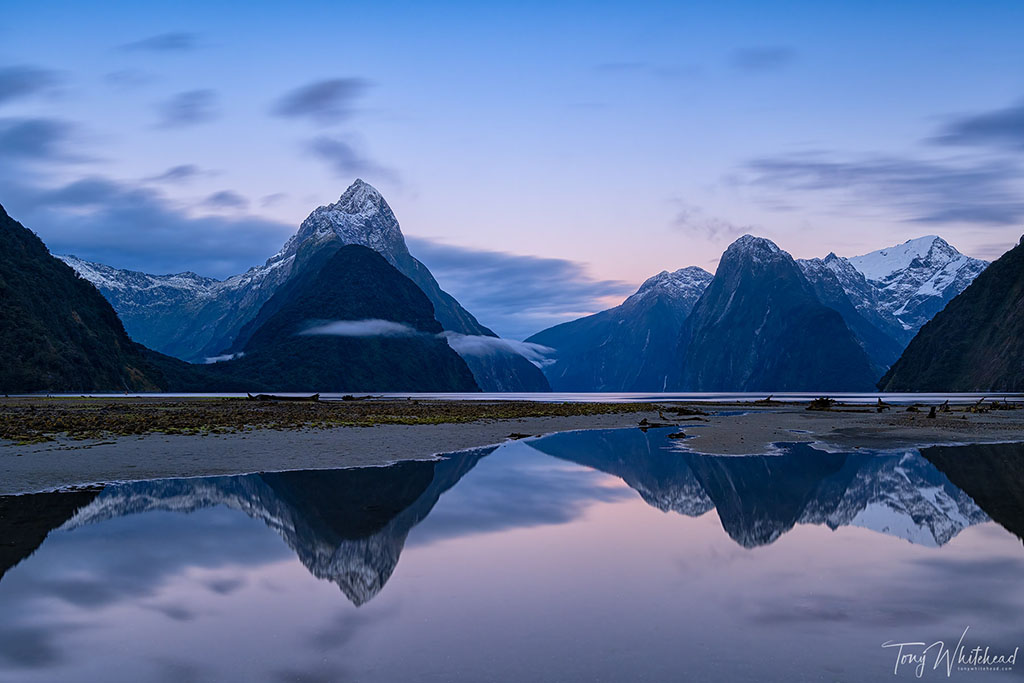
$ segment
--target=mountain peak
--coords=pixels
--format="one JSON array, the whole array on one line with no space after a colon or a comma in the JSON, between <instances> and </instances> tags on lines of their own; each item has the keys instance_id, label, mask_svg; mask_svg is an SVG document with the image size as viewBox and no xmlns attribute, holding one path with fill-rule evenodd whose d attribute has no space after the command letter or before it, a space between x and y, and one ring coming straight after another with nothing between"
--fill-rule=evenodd
<instances>
[{"instance_id":1,"label":"mountain peak","mask_svg":"<svg viewBox=\"0 0 1024 683\"><path fill-rule=\"evenodd\" d=\"M726 250L721 259L720 264L735 261L762 263L776 260L780 257L790 257L787 253L781 250L775 243L768 239L747 234L742 236L733 242Z\"/></svg>"},{"instance_id":2,"label":"mountain peak","mask_svg":"<svg viewBox=\"0 0 1024 683\"><path fill-rule=\"evenodd\" d=\"M859 256L848 258L849 262L869 280L882 281L908 269L915 260L922 261L927 260L932 261L935 268L940 270L949 264L953 264L955 270L966 264L980 265L986 263L963 255L954 247L937 235L927 235L905 241L904 243L881 249Z\"/></svg>"},{"instance_id":3,"label":"mountain peak","mask_svg":"<svg viewBox=\"0 0 1024 683\"><path fill-rule=\"evenodd\" d=\"M350 214L365 214L378 211L387 206L380 192L375 188L358 177L341 196L338 201L323 208Z\"/></svg>"}]
</instances>

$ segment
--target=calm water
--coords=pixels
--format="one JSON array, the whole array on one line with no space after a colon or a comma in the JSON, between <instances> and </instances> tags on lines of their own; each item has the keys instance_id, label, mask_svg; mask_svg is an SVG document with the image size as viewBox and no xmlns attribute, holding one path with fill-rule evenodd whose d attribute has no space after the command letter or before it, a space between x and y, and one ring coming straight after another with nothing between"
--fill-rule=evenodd
<instances>
[{"instance_id":1,"label":"calm water","mask_svg":"<svg viewBox=\"0 0 1024 683\"><path fill-rule=\"evenodd\" d=\"M964 644L1007 653L1024 644L1024 446L1008 445L829 455L795 444L777 456L713 457L684 453L664 429L567 433L393 467L155 481L112 486L95 491L0 498L0 681L849 681L892 680L897 653L883 641L956 643L968 627ZM950 680L1020 680L1024 661L1009 671L951 671ZM930 656L921 680L947 679ZM895 679L915 679L912 665L902 666Z\"/></svg>"},{"instance_id":2,"label":"calm water","mask_svg":"<svg viewBox=\"0 0 1024 683\"><path fill-rule=\"evenodd\" d=\"M770 395L776 401L808 402L822 396L828 396L847 403L874 404L880 398L887 402L897 404L926 403L939 404L947 400L952 404L974 403L982 399L1020 401L1024 400L1024 394L1016 393L987 394L979 393L908 393L762 392L680 392L674 393L638 392L564 392L525 393L401 393L353 394L360 397L369 396L396 399L468 400L497 401L507 400L549 402L743 402L762 400ZM105 396L118 397L129 396L168 397L228 397L245 398L245 393L210 394L168 393L147 394L89 394L89 396ZM321 400L342 400L343 393L320 393ZM301 396L309 394L284 393L279 395ZM81 394L56 394L62 396L78 396Z\"/></svg>"}]
</instances>

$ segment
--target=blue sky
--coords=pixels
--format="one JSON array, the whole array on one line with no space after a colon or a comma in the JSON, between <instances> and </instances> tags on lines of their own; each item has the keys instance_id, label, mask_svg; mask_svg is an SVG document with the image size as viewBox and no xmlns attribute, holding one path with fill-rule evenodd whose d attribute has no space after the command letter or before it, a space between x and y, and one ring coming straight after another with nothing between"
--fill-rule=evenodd
<instances>
[{"instance_id":1,"label":"blue sky","mask_svg":"<svg viewBox=\"0 0 1024 683\"><path fill-rule=\"evenodd\" d=\"M769 237L797 257L858 254L925 234L940 234L967 254L994 259L1024 233L1024 4L1014 2L444 3L39 3L0 1L0 203L45 239L53 251L150 272L191 271L223 278L272 255L314 207L334 200L358 176L385 193L416 253L483 322L510 336L522 337L553 322L608 306L657 271L697 265L713 270L720 252L744 231ZM505 274L524 285L513 292L495 285ZM479 250L480 279L467 266Z\"/></svg>"}]
</instances>

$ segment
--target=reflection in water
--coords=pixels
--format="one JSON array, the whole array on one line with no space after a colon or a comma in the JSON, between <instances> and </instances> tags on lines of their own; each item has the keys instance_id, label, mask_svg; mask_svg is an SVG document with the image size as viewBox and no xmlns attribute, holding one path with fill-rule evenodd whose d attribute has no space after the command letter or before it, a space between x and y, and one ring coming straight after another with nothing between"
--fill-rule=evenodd
<instances>
[{"instance_id":1,"label":"reflection in water","mask_svg":"<svg viewBox=\"0 0 1024 683\"><path fill-rule=\"evenodd\" d=\"M916 451L897 455L828 453L816 450L806 444L788 444L780 455L758 456L711 456L670 450L663 430L646 434L637 430L606 430L552 435L531 444L544 453L618 476L654 507L696 517L715 507L727 534L743 547L751 548L772 543L796 524L823 524L833 529L848 525L859 526L928 546L941 546L966 527L989 519L976 504Z\"/></svg>"},{"instance_id":2,"label":"reflection in water","mask_svg":"<svg viewBox=\"0 0 1024 683\"><path fill-rule=\"evenodd\" d=\"M428 515L442 494L458 482L482 458L495 448L461 452L439 461L409 461L392 466L320 471L298 471L234 476L146 481L108 488L64 525L66 530L131 514L160 510L186 513L218 505L244 512L279 533L314 577L335 582L354 604L361 605L376 595L391 576L410 530Z\"/></svg>"},{"instance_id":3,"label":"reflection in water","mask_svg":"<svg viewBox=\"0 0 1024 683\"><path fill-rule=\"evenodd\" d=\"M1024 560L1019 541L988 521L989 516L1019 536L1024 528L1024 447L1016 445L926 449L923 454L822 453L802 444L782 446L779 456L712 457L680 452L662 429L566 433L459 454L434 462L408 462L385 468L296 472L129 483L95 491L0 498L0 596L0 680L507 680L821 680L869 680L891 675L891 663L881 641L957 637L965 625L984 633L994 647L1013 650L1024 600Z\"/></svg>"}]
</instances>

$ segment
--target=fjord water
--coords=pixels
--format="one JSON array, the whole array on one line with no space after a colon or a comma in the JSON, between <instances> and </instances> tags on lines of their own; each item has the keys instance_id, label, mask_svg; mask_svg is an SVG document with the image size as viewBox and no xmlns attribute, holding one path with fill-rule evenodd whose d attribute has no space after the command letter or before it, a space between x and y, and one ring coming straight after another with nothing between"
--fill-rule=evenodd
<instances>
[{"instance_id":1,"label":"fjord water","mask_svg":"<svg viewBox=\"0 0 1024 683\"><path fill-rule=\"evenodd\" d=\"M1010 652L1024 642L1023 447L1012 444L884 452L825 453L804 444L782 445L774 455L722 457L693 454L668 429L568 432L391 467L136 482L83 491L0 498L0 680L493 681L693 680L720 681L884 680L893 676L896 652L882 647L885 641L956 642L968 627L967 642ZM954 671L951 677L992 681L1018 679L1022 671ZM930 664L923 678L946 677ZM901 667L897 676L914 679L912 667Z\"/></svg>"}]
</instances>

